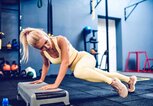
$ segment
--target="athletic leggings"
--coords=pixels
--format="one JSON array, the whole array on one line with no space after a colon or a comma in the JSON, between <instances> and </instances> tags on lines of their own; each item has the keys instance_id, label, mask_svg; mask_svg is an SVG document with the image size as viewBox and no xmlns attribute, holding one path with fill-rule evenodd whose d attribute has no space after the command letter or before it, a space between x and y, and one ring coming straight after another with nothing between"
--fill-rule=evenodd
<instances>
[{"instance_id":1,"label":"athletic leggings","mask_svg":"<svg viewBox=\"0 0 153 106\"><path fill-rule=\"evenodd\" d=\"M75 65L73 73L75 77L81 79L93 82L104 82L108 84L111 84L112 82L112 78L116 78L120 79L120 80L125 82L129 82L130 78L129 80L129 77L123 75L115 72L107 72L97 68L95 68L96 62L96 61L93 55L90 54L86 52L79 52L77 61L75 61Z\"/></svg>"}]
</instances>

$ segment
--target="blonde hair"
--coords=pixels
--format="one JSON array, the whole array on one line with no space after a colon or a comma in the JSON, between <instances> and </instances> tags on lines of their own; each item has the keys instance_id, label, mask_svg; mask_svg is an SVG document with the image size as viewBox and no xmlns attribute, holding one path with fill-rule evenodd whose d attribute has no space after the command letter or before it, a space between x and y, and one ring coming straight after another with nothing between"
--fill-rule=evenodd
<instances>
[{"instance_id":1,"label":"blonde hair","mask_svg":"<svg viewBox=\"0 0 153 106\"><path fill-rule=\"evenodd\" d=\"M45 32L40 29L34 28L26 28L22 30L20 34L20 41L23 47L22 56L21 61L26 62L24 63L28 62L29 56L29 50L28 45L30 45L34 46L39 39L39 36L37 35L43 35L47 37L49 36L45 33Z\"/></svg>"}]
</instances>

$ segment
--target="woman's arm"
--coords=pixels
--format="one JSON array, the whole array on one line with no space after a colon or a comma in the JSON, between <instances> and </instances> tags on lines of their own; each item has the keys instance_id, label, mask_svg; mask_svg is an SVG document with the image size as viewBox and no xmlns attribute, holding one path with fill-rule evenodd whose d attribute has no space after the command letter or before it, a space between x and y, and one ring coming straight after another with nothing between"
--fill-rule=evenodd
<instances>
[{"instance_id":1,"label":"woman's arm","mask_svg":"<svg viewBox=\"0 0 153 106\"><path fill-rule=\"evenodd\" d=\"M58 39L58 44L61 50L61 59L62 59L60 67L57 78L56 77L55 83L58 87L64 78L66 74L69 64L69 50L68 43L64 37L60 36L56 39Z\"/></svg>"},{"instance_id":2,"label":"woman's arm","mask_svg":"<svg viewBox=\"0 0 153 106\"><path fill-rule=\"evenodd\" d=\"M41 77L40 79L35 81L31 82L31 84L38 84L43 82L44 81L50 66L50 62L48 60L44 55L42 52L41 53L43 60L42 70Z\"/></svg>"},{"instance_id":3,"label":"woman's arm","mask_svg":"<svg viewBox=\"0 0 153 106\"><path fill-rule=\"evenodd\" d=\"M41 53L43 60L42 71L40 80L44 81L49 69L50 65L50 64L49 60L45 57L43 53L41 51Z\"/></svg>"},{"instance_id":4,"label":"woman's arm","mask_svg":"<svg viewBox=\"0 0 153 106\"><path fill-rule=\"evenodd\" d=\"M56 39L58 39L57 42L58 40L58 44L61 50L61 59L62 59L59 71L56 79L54 83L55 84L49 84L40 88L41 90L54 89L58 88L65 76L68 68L69 62L69 53L68 55L69 51L68 44L65 38L61 36L60 36Z\"/></svg>"}]
</instances>

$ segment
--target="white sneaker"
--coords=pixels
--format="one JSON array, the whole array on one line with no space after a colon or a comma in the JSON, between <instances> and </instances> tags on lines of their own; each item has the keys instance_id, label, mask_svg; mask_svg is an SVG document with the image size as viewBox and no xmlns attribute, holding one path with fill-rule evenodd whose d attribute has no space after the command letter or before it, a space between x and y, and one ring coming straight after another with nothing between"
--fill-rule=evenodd
<instances>
[{"instance_id":1,"label":"white sneaker","mask_svg":"<svg viewBox=\"0 0 153 106\"><path fill-rule=\"evenodd\" d=\"M115 80L114 78L111 84L112 87L117 91L120 96L124 98L128 96L128 89L127 88L119 79L115 78Z\"/></svg>"},{"instance_id":2,"label":"white sneaker","mask_svg":"<svg viewBox=\"0 0 153 106\"><path fill-rule=\"evenodd\" d=\"M131 76L129 81L128 84L128 91L130 92L134 92L135 90L135 85L137 81L137 77L135 76Z\"/></svg>"}]
</instances>

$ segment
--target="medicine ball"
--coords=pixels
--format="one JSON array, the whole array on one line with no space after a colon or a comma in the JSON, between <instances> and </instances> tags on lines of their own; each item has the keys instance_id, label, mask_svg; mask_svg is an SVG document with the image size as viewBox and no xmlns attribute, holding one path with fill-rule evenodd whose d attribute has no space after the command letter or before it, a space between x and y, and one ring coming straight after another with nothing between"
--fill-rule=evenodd
<instances>
[{"instance_id":1,"label":"medicine ball","mask_svg":"<svg viewBox=\"0 0 153 106\"><path fill-rule=\"evenodd\" d=\"M85 35L92 33L90 32L92 31L90 26L86 26L83 31Z\"/></svg>"},{"instance_id":2,"label":"medicine ball","mask_svg":"<svg viewBox=\"0 0 153 106\"><path fill-rule=\"evenodd\" d=\"M31 78L36 78L36 73L35 69L34 69L31 67L27 67L25 70L27 74L30 72L33 72L31 73L29 74L31 75L33 73L33 77Z\"/></svg>"},{"instance_id":3,"label":"medicine ball","mask_svg":"<svg viewBox=\"0 0 153 106\"><path fill-rule=\"evenodd\" d=\"M33 72L28 72L27 75L28 78L33 78L34 74Z\"/></svg>"}]
</instances>

